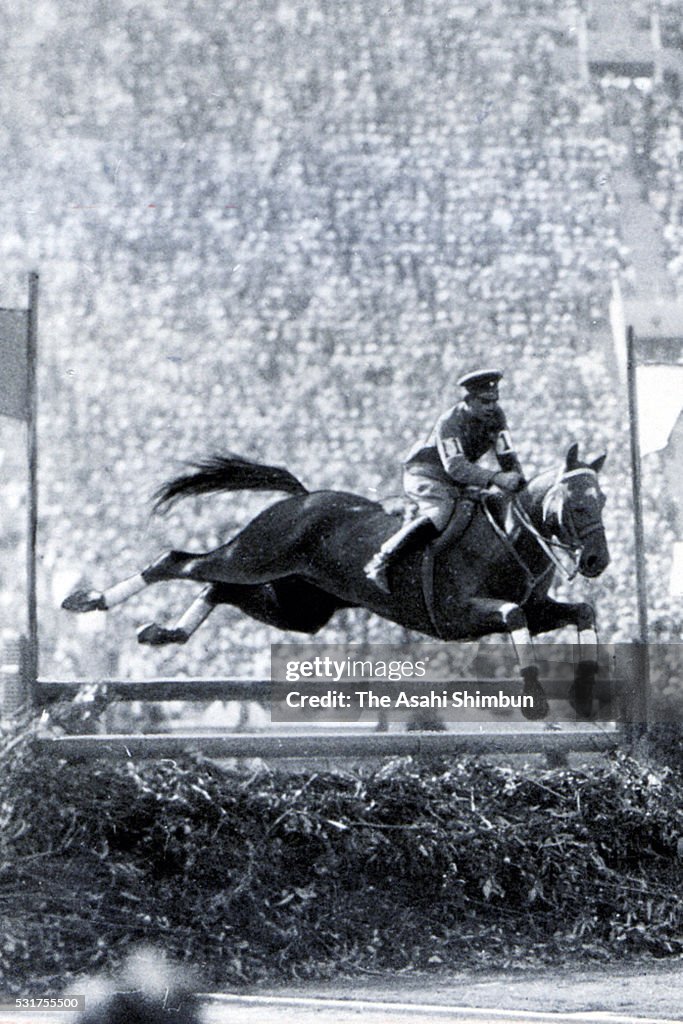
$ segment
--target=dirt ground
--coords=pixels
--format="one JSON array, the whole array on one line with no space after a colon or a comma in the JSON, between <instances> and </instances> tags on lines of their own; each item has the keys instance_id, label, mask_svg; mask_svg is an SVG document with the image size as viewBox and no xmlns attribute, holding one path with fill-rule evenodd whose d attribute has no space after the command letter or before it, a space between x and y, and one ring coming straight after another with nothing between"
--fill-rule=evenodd
<instances>
[{"instance_id":1,"label":"dirt ground","mask_svg":"<svg viewBox=\"0 0 683 1024\"><path fill-rule=\"evenodd\" d=\"M332 983L305 984L280 988L259 989L258 995L290 995L366 999L412 1003L456 1005L481 1008L579 1013L600 1011L629 1016L658 1017L683 1022L683 958L659 963L651 961L575 970L569 965L558 970L517 970L506 973L439 973L360 977L336 980Z\"/></svg>"},{"instance_id":2,"label":"dirt ground","mask_svg":"<svg viewBox=\"0 0 683 1024\"><path fill-rule=\"evenodd\" d=\"M449 1024L569 1024L633 1024L637 1021L683 1024L683 957L672 961L616 964L588 969L574 969L570 964L554 970L514 970L494 973L452 972L369 975L336 979L327 983L313 982L239 990L221 999L206 998L202 1017L206 1024L361 1024ZM0 1011L0 1024L65 1024L78 1021L80 1013L20 1013Z\"/></svg>"}]
</instances>

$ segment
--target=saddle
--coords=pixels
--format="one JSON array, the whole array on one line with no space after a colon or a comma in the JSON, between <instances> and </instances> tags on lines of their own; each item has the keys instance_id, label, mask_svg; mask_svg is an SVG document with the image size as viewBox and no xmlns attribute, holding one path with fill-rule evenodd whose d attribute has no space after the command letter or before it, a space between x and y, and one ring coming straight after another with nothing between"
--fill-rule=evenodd
<instances>
[{"instance_id":1,"label":"saddle","mask_svg":"<svg viewBox=\"0 0 683 1024\"><path fill-rule=\"evenodd\" d=\"M459 516L458 526L453 525L453 520L447 525L448 532L453 531L453 539L457 539L469 524L477 504L486 505L500 528L508 532L512 532L512 524L509 514L510 502L508 497L501 492L472 487L463 489L462 493L456 496L454 515ZM401 517L402 525L407 524L418 516L418 503L403 495L393 495L383 499L378 503L386 514ZM467 516L462 510L464 505L468 508Z\"/></svg>"},{"instance_id":2,"label":"saddle","mask_svg":"<svg viewBox=\"0 0 683 1024\"><path fill-rule=\"evenodd\" d=\"M467 487L455 496L455 506L453 516L444 533L448 532L450 540L457 540L466 530L478 505L486 507L501 530L511 537L515 534L517 527L511 514L511 503L509 495L497 490L491 490L473 487ZM378 503L386 514L401 517L401 525L406 525L418 516L418 504L404 495L393 495L383 499ZM439 543L437 538L433 543Z\"/></svg>"}]
</instances>

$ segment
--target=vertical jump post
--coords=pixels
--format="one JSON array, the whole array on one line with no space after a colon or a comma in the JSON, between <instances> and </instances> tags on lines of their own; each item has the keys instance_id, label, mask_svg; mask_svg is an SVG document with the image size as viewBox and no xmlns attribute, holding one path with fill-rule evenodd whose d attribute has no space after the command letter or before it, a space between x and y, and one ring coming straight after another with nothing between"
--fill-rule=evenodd
<instances>
[{"instance_id":1,"label":"vertical jump post","mask_svg":"<svg viewBox=\"0 0 683 1024\"><path fill-rule=\"evenodd\" d=\"M650 671L649 656L649 631L647 597L647 582L644 547L639 419L638 414L637 377L637 360L634 327L629 325L626 332L627 368L633 508L638 619L638 636L636 642L635 674L636 683L631 710L631 724L638 726L636 733L647 731Z\"/></svg>"},{"instance_id":2,"label":"vertical jump post","mask_svg":"<svg viewBox=\"0 0 683 1024\"><path fill-rule=\"evenodd\" d=\"M26 375L27 431L27 461L28 473L27 496L27 636L23 669L27 700L34 705L37 697L38 656L37 588L36 577L38 508L37 473L38 444L37 439L37 364L38 334L38 299L39 277L38 272L30 272L29 277L29 297L27 331Z\"/></svg>"}]
</instances>

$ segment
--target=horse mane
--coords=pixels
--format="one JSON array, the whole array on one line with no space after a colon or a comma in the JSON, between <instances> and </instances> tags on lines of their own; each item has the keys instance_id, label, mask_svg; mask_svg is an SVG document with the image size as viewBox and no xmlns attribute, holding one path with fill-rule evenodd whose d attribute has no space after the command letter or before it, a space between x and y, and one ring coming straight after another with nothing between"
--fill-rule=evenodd
<instances>
[{"instance_id":1,"label":"horse mane","mask_svg":"<svg viewBox=\"0 0 683 1024\"><path fill-rule=\"evenodd\" d=\"M153 494L153 514L169 508L185 497L222 491L245 490L265 490L282 491L296 495L309 494L307 488L292 474L284 468L261 464L231 452L223 454L213 454L199 461L184 463L192 470L163 483Z\"/></svg>"}]
</instances>

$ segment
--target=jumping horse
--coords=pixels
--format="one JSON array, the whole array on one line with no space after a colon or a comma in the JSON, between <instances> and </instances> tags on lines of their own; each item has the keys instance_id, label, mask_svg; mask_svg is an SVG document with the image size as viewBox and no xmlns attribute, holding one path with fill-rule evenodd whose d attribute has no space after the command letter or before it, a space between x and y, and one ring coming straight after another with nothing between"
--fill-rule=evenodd
<instances>
[{"instance_id":1,"label":"jumping horse","mask_svg":"<svg viewBox=\"0 0 683 1024\"><path fill-rule=\"evenodd\" d=\"M597 479L606 455L588 463L578 460L578 445L573 443L560 466L536 475L521 494L503 507L484 493L463 533L456 514L439 539L426 552L413 550L397 561L391 572L391 593L385 593L366 577L363 566L397 526L397 519L378 503L350 493L334 491L309 492L287 469L259 464L230 453L193 464L192 471L166 482L156 494L155 511L167 507L185 496L246 489L287 492L290 496L267 507L227 543L205 554L171 549L144 570L102 591L78 590L65 599L62 607L77 612L111 609L153 583L181 579L207 584L172 628L151 623L139 628L138 641L150 645L186 642L217 604L233 604L251 617L276 628L314 634L340 609L360 606L410 629L445 641L470 640L498 632L512 636L526 693L533 697L534 709L526 709L527 718L545 717L549 708L539 678L530 637L569 625L577 628L580 652L575 683L585 691L598 668L594 610L588 603L564 603L547 596L556 570L594 579L610 564L601 511L605 501Z\"/></svg>"}]
</instances>

